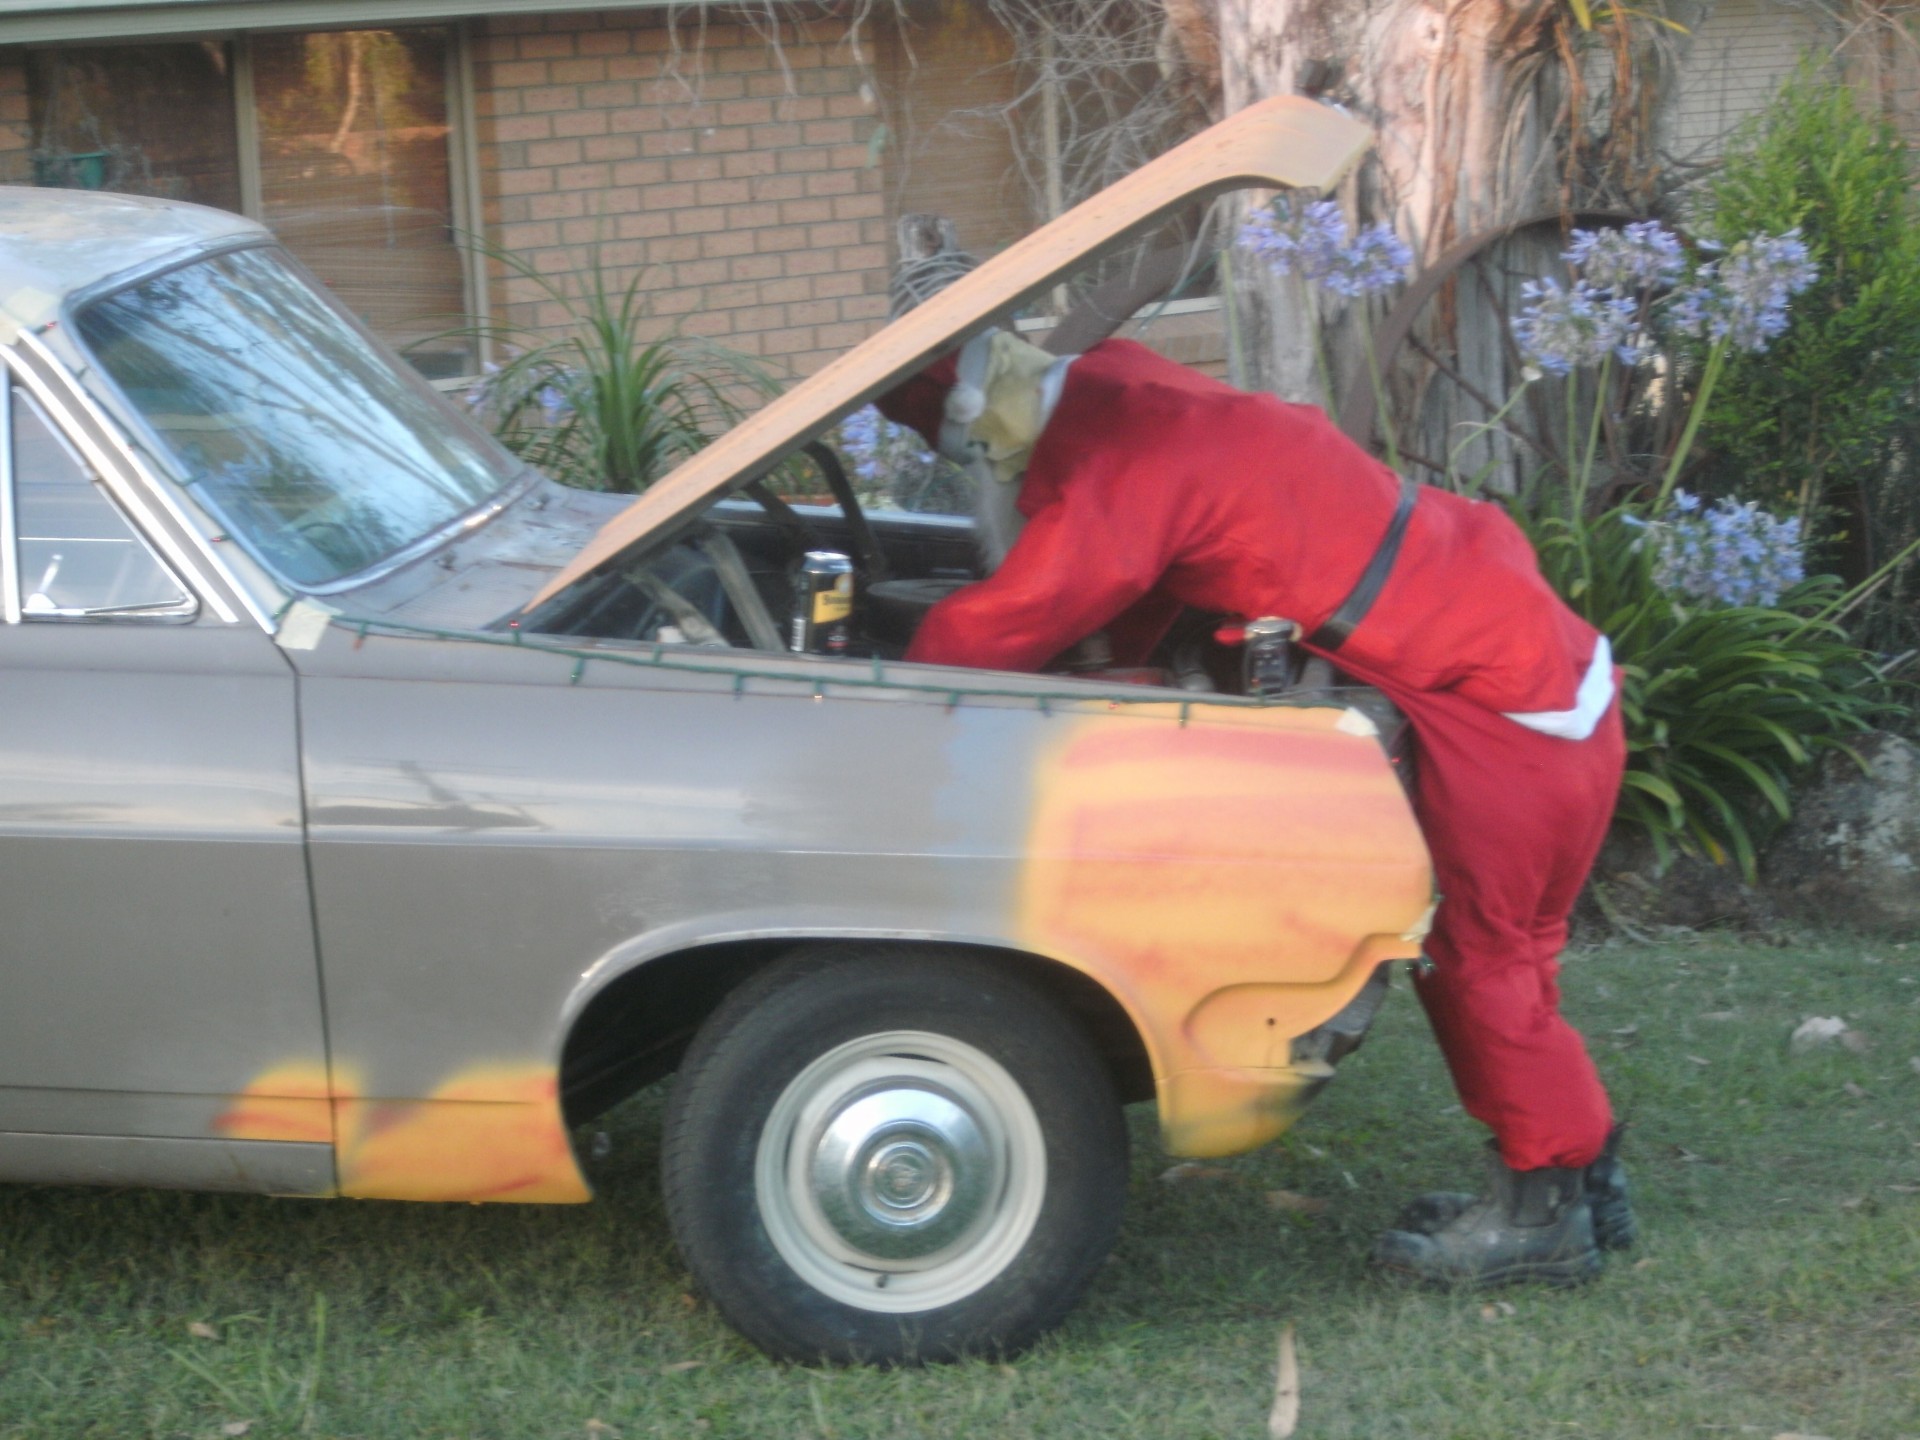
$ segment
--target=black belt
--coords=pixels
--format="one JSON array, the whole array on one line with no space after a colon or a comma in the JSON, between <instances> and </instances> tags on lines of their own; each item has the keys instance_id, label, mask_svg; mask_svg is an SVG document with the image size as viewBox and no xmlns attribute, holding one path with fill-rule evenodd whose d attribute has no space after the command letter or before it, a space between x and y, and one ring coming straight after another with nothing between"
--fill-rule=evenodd
<instances>
[{"instance_id":1,"label":"black belt","mask_svg":"<svg viewBox=\"0 0 1920 1440\"><path fill-rule=\"evenodd\" d=\"M1364 619L1377 599L1393 567L1413 510L1419 486L1414 480L1403 477L1397 507L1376 550L1353 588L1325 623L1305 638L1305 644L1324 651L1337 651Z\"/></svg>"}]
</instances>

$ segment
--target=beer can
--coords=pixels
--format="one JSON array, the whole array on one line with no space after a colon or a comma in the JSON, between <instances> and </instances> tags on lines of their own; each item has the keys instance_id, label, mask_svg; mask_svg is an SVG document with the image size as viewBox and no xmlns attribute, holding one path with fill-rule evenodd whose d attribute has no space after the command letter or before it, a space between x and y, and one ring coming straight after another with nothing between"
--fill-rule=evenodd
<instances>
[{"instance_id":1,"label":"beer can","mask_svg":"<svg viewBox=\"0 0 1920 1440\"><path fill-rule=\"evenodd\" d=\"M835 655L848 654L852 639L855 581L852 562L846 554L832 551L810 551L806 553L796 577L795 598L790 631L790 647L793 653Z\"/></svg>"},{"instance_id":2,"label":"beer can","mask_svg":"<svg viewBox=\"0 0 1920 1440\"><path fill-rule=\"evenodd\" d=\"M1244 627L1243 680L1245 694L1262 698L1274 698L1291 689L1295 681L1292 645L1299 637L1301 627L1293 620L1268 616L1249 621Z\"/></svg>"}]
</instances>

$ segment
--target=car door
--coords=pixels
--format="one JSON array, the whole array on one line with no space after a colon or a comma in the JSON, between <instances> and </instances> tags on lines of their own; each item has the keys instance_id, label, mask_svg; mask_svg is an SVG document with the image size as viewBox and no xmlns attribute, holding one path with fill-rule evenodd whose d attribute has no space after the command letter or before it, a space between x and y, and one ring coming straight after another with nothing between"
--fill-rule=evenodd
<instances>
[{"instance_id":1,"label":"car door","mask_svg":"<svg viewBox=\"0 0 1920 1440\"><path fill-rule=\"evenodd\" d=\"M300 799L293 675L269 636L230 602L194 593L101 483L99 465L120 463L71 389L9 352L0 368L0 886L0 1179L125 1182L309 1192L331 1188L331 1124ZM263 1106L276 1112L270 1132L291 1143L248 1142ZM123 495L143 480L115 471Z\"/></svg>"}]
</instances>

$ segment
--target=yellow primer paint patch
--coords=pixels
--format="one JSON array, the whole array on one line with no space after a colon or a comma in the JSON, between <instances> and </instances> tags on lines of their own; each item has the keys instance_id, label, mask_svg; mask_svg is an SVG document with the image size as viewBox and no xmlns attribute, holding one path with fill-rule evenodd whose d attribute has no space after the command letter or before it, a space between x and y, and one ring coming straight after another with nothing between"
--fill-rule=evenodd
<instances>
[{"instance_id":1,"label":"yellow primer paint patch","mask_svg":"<svg viewBox=\"0 0 1920 1440\"><path fill-rule=\"evenodd\" d=\"M294 1065L267 1072L256 1080L215 1123L219 1132L241 1139L334 1143L341 1194L363 1198L482 1202L577 1203L592 1197L575 1161L559 1104L557 1076L550 1066L504 1065L471 1067L443 1083L423 1100L366 1099L356 1078L343 1072L338 1087L330 1089L322 1066Z\"/></svg>"},{"instance_id":2,"label":"yellow primer paint patch","mask_svg":"<svg viewBox=\"0 0 1920 1440\"><path fill-rule=\"evenodd\" d=\"M1160 1080L1163 1128L1178 1152L1219 1154L1271 1139L1298 1113L1311 1079L1287 1065L1288 1040L1328 1018L1353 996L1377 962L1418 953L1406 936L1429 910L1432 893L1428 855L1405 797L1376 740L1343 723L1347 711L1326 709L1221 712L1183 725L1148 721L1140 713L1072 718L1060 745L1038 766L1020 901L1024 941L1099 978L1141 1024Z\"/></svg>"},{"instance_id":3,"label":"yellow primer paint patch","mask_svg":"<svg viewBox=\"0 0 1920 1440\"><path fill-rule=\"evenodd\" d=\"M1402 933L1417 921L1431 899L1426 854L1406 801L1374 741L1334 730L1337 711L1310 729L1081 721L1039 772L1021 897L1023 929L1049 952L1082 957L1124 977L1145 999L1158 989L1186 999L1238 982L1322 983L1342 973L1360 943L1373 933Z\"/></svg>"}]
</instances>

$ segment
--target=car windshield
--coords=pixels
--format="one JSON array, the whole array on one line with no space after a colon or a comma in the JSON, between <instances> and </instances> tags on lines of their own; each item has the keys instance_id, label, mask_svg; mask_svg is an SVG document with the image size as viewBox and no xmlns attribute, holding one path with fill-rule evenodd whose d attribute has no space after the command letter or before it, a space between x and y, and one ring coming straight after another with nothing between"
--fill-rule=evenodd
<instances>
[{"instance_id":1,"label":"car windshield","mask_svg":"<svg viewBox=\"0 0 1920 1440\"><path fill-rule=\"evenodd\" d=\"M360 331L274 251L259 248L226 253L157 275L90 303L77 316L78 331L97 359L180 465L185 478L240 543L284 580L300 586L323 586L366 569L440 529L504 489L521 466Z\"/></svg>"}]
</instances>

